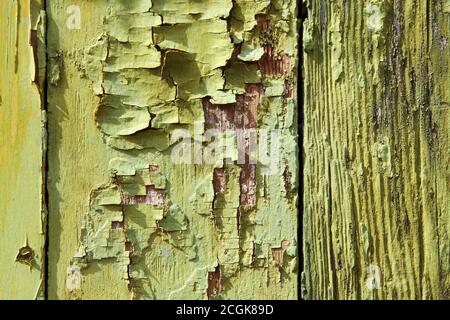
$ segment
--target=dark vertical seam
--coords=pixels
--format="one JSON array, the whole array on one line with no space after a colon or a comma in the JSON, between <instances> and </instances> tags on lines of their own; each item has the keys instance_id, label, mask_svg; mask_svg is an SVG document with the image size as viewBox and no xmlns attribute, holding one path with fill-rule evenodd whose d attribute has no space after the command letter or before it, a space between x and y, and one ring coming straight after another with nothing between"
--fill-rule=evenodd
<instances>
[{"instance_id":1,"label":"dark vertical seam","mask_svg":"<svg viewBox=\"0 0 450 320\"><path fill-rule=\"evenodd\" d=\"M304 269L303 235L304 189L303 173L304 173L303 141L304 109L304 92L303 65L304 61L303 52L303 23L307 18L307 10L306 5L302 0L297 0L298 45L297 86L298 97L297 106L297 128L298 134L297 138L298 148L298 191L299 197L297 205L298 215L297 220L298 226L297 231L298 245L297 243L298 257L298 278L297 295L301 301L302 299L302 285L301 280Z\"/></svg>"},{"instance_id":2,"label":"dark vertical seam","mask_svg":"<svg viewBox=\"0 0 450 320\"><path fill-rule=\"evenodd\" d=\"M44 299L48 301L48 293L49 267L48 269L49 261L49 219L50 219L48 203L49 198L48 187L48 181L47 179L49 170L48 163L48 71L49 66L48 53L48 31L47 0L43 0L43 4L42 8L45 12L45 32L44 36L45 42L45 76L43 84L43 96L42 107L46 117L43 130L45 133L45 139L43 142L45 146L43 157L43 196L43 203L44 211L46 216L44 228L45 228L45 236L44 251L45 255L44 260Z\"/></svg>"}]
</instances>

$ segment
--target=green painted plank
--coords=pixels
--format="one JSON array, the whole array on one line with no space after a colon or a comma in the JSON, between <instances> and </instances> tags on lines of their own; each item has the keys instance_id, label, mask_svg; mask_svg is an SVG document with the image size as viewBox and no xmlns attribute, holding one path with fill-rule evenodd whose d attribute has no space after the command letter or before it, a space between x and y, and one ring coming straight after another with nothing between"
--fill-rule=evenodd
<instances>
[{"instance_id":1,"label":"green painted plank","mask_svg":"<svg viewBox=\"0 0 450 320\"><path fill-rule=\"evenodd\" d=\"M42 15L40 1L2 1L0 5L0 39L1 44L0 61L2 68L0 79L0 250L1 254L0 265L0 299L35 299L44 297L45 249L45 214L43 198L44 121L45 116L42 110L42 97L45 68L45 55L42 50L46 48L43 42L45 29L45 19Z\"/></svg>"},{"instance_id":2,"label":"green painted plank","mask_svg":"<svg viewBox=\"0 0 450 320\"><path fill-rule=\"evenodd\" d=\"M54 299L175 299L179 298L196 299L297 299L297 213L296 78L297 44L296 1L287 0L257 1L208 0L200 1L79 1L47 0L49 72L49 177L49 298ZM227 153L217 151L217 159L191 158L192 163L182 163L200 146L198 140L206 146L205 130L216 129L224 136L224 128L257 132L260 142L272 139L274 146L277 138L265 135L265 130L280 133L279 147L269 160L261 158L257 164L239 164L237 156L237 142L231 137L221 142L231 147ZM197 143L176 140L176 136L194 134ZM224 164L224 158L234 159L230 164Z\"/></svg>"}]
</instances>

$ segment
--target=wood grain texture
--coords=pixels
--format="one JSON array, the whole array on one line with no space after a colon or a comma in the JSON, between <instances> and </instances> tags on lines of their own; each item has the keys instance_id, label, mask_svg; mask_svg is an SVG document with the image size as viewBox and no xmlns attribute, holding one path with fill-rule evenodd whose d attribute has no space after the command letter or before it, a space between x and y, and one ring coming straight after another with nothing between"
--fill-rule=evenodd
<instances>
[{"instance_id":1,"label":"wood grain texture","mask_svg":"<svg viewBox=\"0 0 450 320\"><path fill-rule=\"evenodd\" d=\"M309 0L307 4L308 16L304 23L303 43L305 52L304 66L304 158L304 271L302 275L302 295L308 299L449 299L450 278L449 261L448 151L449 87L449 1L331 1Z\"/></svg>"}]
</instances>

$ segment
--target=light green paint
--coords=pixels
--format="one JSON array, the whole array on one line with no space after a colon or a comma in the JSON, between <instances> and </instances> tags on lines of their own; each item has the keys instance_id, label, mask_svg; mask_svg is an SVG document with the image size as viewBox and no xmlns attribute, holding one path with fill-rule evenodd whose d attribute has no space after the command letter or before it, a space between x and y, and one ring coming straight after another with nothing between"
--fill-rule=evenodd
<instances>
[{"instance_id":1,"label":"light green paint","mask_svg":"<svg viewBox=\"0 0 450 320\"><path fill-rule=\"evenodd\" d=\"M58 8L69 5L68 1L48 1L50 70L58 70L59 81L52 81L49 93L49 166L55 168L49 175L50 214L49 287L50 298L208 299L209 277L216 270L220 270L220 290L212 298L269 299L297 297L296 222L297 180L296 129L296 95L286 96L285 79L295 79L296 43L295 1L289 1L179 1L91 2L73 1L83 12L82 30L62 31L65 21ZM280 151L280 174L264 175L269 163L259 163L254 177L256 201L253 205L240 205L242 165L223 163L224 153L212 164L177 164L172 161L171 152L183 145L177 138L184 128L195 135L196 142L184 145L195 159L199 144L210 145L202 133L213 123L206 123L205 104L207 100L231 111L244 103L242 95L256 84L267 85L268 96L264 94L256 102L258 128L280 128L285 140ZM285 52L293 62L284 75L265 75L259 70L258 62L268 41L277 53ZM214 193L214 169L223 168L226 181L223 192ZM243 48L255 48L254 52L237 52L241 59L232 58L235 45L231 39L240 32ZM256 14L266 15L271 21L272 28L262 32L256 22ZM81 269L81 287L65 286L78 265ZM227 139L223 144L236 148L236 139ZM228 153L233 160L238 155Z\"/></svg>"},{"instance_id":2,"label":"light green paint","mask_svg":"<svg viewBox=\"0 0 450 320\"><path fill-rule=\"evenodd\" d=\"M2 1L0 5L0 30L2 46L0 53L0 60L2 64L2 74L0 78L0 225L0 299L40 299L44 298L45 256L44 248L46 228L46 217L43 193L45 138L43 134L45 122L45 115L43 111L42 96L45 71L45 20L40 1ZM34 51L30 43L31 33L36 35L36 46ZM35 60L39 63L36 67Z\"/></svg>"}]
</instances>

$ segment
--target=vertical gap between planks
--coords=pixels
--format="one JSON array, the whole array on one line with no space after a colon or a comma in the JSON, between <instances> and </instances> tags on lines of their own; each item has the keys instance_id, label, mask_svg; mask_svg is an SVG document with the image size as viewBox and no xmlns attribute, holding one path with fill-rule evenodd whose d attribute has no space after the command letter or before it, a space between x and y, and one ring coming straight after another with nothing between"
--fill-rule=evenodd
<instances>
[{"instance_id":1,"label":"vertical gap between planks","mask_svg":"<svg viewBox=\"0 0 450 320\"><path fill-rule=\"evenodd\" d=\"M49 129L48 122L48 70L49 66L48 53L48 19L47 0L43 0L42 5L42 10L45 10L45 30L45 59L46 67L43 92L42 107L46 118L43 130L45 133L43 144L45 144L45 150L43 156L43 204L42 203L45 217L44 233L45 231L44 254L44 273L43 286L44 300L48 300L48 296L49 262L49 222L50 216L48 204L49 204L48 179L47 179L49 170L48 161L48 136L49 138L48 129Z\"/></svg>"},{"instance_id":2,"label":"vertical gap between planks","mask_svg":"<svg viewBox=\"0 0 450 320\"><path fill-rule=\"evenodd\" d=\"M304 60L303 53L303 23L307 18L307 10L306 5L303 0L297 0L297 12L298 34L298 47L297 86L298 97L297 106L298 135L297 139L298 151L298 194L299 194L297 206L298 215L297 219L298 223L297 234L298 244L297 242L298 260L298 278L297 295L299 300L302 300L302 286L301 279L304 268L303 237L303 219L304 191L303 172L304 168L303 141L304 104L304 87L303 74L302 72Z\"/></svg>"}]
</instances>

